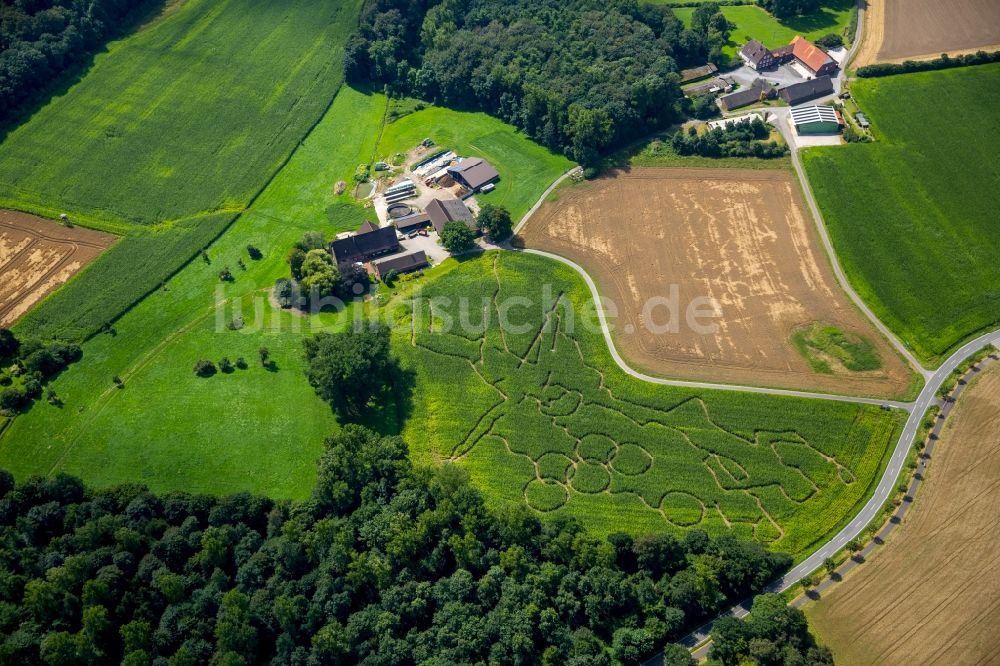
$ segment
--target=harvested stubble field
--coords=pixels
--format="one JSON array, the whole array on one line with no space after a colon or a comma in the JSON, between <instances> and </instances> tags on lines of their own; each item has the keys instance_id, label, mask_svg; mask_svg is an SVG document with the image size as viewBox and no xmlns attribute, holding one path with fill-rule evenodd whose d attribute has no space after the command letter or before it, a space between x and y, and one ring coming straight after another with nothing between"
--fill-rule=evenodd
<instances>
[{"instance_id":1,"label":"harvested stubble field","mask_svg":"<svg viewBox=\"0 0 1000 666\"><path fill-rule=\"evenodd\" d=\"M814 630L833 651L839 664L972 664L997 663L997 628L1000 624L1000 578L996 575L1000 560L1000 517L996 509L1000 499L1000 368L995 364L964 394L945 428L925 487L898 535L846 580L835 586L807 610Z\"/></svg>"},{"instance_id":2,"label":"harvested stubble field","mask_svg":"<svg viewBox=\"0 0 1000 666\"><path fill-rule=\"evenodd\" d=\"M9 326L41 299L64 283L107 248L116 240L114 236L86 229L66 227L38 217L14 211L0 210L0 300L0 325Z\"/></svg>"},{"instance_id":3,"label":"harvested stubble field","mask_svg":"<svg viewBox=\"0 0 1000 666\"><path fill-rule=\"evenodd\" d=\"M586 283L568 266L535 255L491 253L466 260L425 287L415 300L391 305L396 317L395 349L416 378L412 412L403 433L417 462L438 463L450 460L468 469L474 482L498 505L525 503L543 516L573 515L598 533L676 531L696 526L716 533L729 528L795 554L802 553L843 522L870 493L898 427L898 415L863 405L723 392L685 390L648 384L625 375L612 361L601 332L592 325L597 315ZM506 328L497 324L508 315Z\"/></svg>"},{"instance_id":4,"label":"harvested stubble field","mask_svg":"<svg viewBox=\"0 0 1000 666\"><path fill-rule=\"evenodd\" d=\"M937 0L877 0L885 5L881 8L882 24L872 29L872 37L877 40L881 37L877 52L877 62L890 62L923 57L936 57L943 53L955 53L972 51L981 48L996 49L1000 43L1000 3L995 0L951 0L944 2Z\"/></svg>"},{"instance_id":5,"label":"harvested stubble field","mask_svg":"<svg viewBox=\"0 0 1000 666\"><path fill-rule=\"evenodd\" d=\"M569 257L590 272L617 312L615 339L621 353L638 367L665 376L844 393L886 396L906 393L911 378L905 365L847 300L836 284L811 222L805 216L791 172L729 169L636 169L560 191L557 200L545 203L522 232L525 245ZM882 367L862 372L850 371L833 357L823 359L833 372L819 374L793 343L795 330L816 323L832 326L872 343ZM700 333L686 322L686 309L696 298L709 298L721 316L700 321L719 325L716 333ZM676 284L679 326L671 331L656 330L672 318L665 306L651 308L652 299L668 297Z\"/></svg>"}]
</instances>

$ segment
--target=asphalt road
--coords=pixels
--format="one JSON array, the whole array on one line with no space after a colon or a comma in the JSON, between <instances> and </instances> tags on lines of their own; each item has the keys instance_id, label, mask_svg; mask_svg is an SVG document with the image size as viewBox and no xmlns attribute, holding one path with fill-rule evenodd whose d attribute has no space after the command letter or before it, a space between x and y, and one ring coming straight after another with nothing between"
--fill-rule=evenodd
<instances>
[{"instance_id":1,"label":"asphalt road","mask_svg":"<svg viewBox=\"0 0 1000 666\"><path fill-rule=\"evenodd\" d=\"M641 380L660 385L800 397L866 404L885 404L908 411L909 415L884 473L875 491L861 510L841 531L786 574L766 588L766 592L781 592L799 583L802 578L820 568L824 560L842 549L874 520L897 483L907 456L926 411L935 401L937 391L959 364L990 344L1000 350L1000 329L982 335L964 345L950 356L935 370L929 370L920 363L906 345L889 330L859 296L850 284L840 264L801 163L787 124L779 117L778 128L790 146L794 168L801 183L806 201L815 220L825 250L839 284L859 309L924 379L925 384L916 400L909 403L751 386L675 380L645 375L628 366L618 352L612 339L596 284L586 271L573 261L551 253L528 249L522 251L556 260L573 268L584 278L596 303L603 334L611 354L617 365L627 374ZM679 643L691 649L697 659L706 656L710 646L709 639L712 621L692 632ZM569 175L565 174L552 184L516 226L515 233L523 227L553 189ZM862 40L864 9L859 7L858 26L855 40L844 62L849 64ZM740 618L749 614L752 600L747 599L723 614ZM656 655L643 666L662 666L662 655ZM842 82L844 75L842 70L837 81Z\"/></svg>"},{"instance_id":2,"label":"asphalt road","mask_svg":"<svg viewBox=\"0 0 1000 666\"><path fill-rule=\"evenodd\" d=\"M854 519L835 536L789 572L766 588L764 592L782 592L799 583L802 578L820 568L827 557L831 557L845 547L847 543L857 536L872 522L895 487L910 449L925 413L935 401L937 391L959 364L990 344L1000 349L1000 328L974 339L962 347L951 356L932 374L915 402L885 471L873 495ZM696 658L706 657L710 646L708 640L712 625L710 621L678 642L691 649ZM744 617L749 613L752 600L747 599L720 616ZM658 655L647 662L644 666L656 666L662 663Z\"/></svg>"}]
</instances>

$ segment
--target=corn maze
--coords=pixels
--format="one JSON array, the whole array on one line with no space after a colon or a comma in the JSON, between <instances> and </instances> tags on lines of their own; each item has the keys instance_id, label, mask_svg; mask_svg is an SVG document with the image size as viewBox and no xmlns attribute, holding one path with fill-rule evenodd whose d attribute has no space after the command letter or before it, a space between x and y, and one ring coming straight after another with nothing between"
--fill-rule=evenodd
<instances>
[{"instance_id":1,"label":"corn maze","mask_svg":"<svg viewBox=\"0 0 1000 666\"><path fill-rule=\"evenodd\" d=\"M896 425L895 417L862 406L720 392L697 393L633 381L610 362L600 334L584 324L589 295L576 278L543 258L495 253L468 262L426 287L399 322L397 348L419 376L421 388L407 434L410 445L436 462L450 461L467 467L474 481L492 500L521 502L542 515L574 514L600 531L703 528L715 533L728 528L796 552L832 528L852 504L863 500L885 454ZM734 421L734 402L744 422ZM496 325L506 315L512 326Z\"/></svg>"}]
</instances>

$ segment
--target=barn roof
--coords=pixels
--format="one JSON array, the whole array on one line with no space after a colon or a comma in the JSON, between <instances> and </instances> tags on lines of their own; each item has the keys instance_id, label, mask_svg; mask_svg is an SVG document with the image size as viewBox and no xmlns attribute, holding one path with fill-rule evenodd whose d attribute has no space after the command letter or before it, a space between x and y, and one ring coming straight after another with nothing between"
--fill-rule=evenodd
<instances>
[{"instance_id":1,"label":"barn roof","mask_svg":"<svg viewBox=\"0 0 1000 666\"><path fill-rule=\"evenodd\" d=\"M788 103L793 106L834 92L832 79L828 76L822 76L810 80L788 86L779 91L780 96Z\"/></svg>"},{"instance_id":2,"label":"barn roof","mask_svg":"<svg viewBox=\"0 0 1000 666\"><path fill-rule=\"evenodd\" d=\"M475 190L497 179L499 175L495 168L488 162L480 158L467 158L455 166L449 167L448 171L457 177L467 185L471 189Z\"/></svg>"},{"instance_id":3,"label":"barn roof","mask_svg":"<svg viewBox=\"0 0 1000 666\"><path fill-rule=\"evenodd\" d=\"M725 110L730 110L756 103L761 99L762 95L766 97L770 92L770 87L764 79L759 78L754 81L750 87L731 93L720 98L720 102Z\"/></svg>"},{"instance_id":4,"label":"barn roof","mask_svg":"<svg viewBox=\"0 0 1000 666\"><path fill-rule=\"evenodd\" d=\"M428 260L424 251L413 251L408 253L395 255L378 259L372 261L372 267L379 276L383 276L390 271L403 272L420 268L428 265Z\"/></svg>"},{"instance_id":5,"label":"barn roof","mask_svg":"<svg viewBox=\"0 0 1000 666\"><path fill-rule=\"evenodd\" d=\"M440 234L447 223L451 221L461 221L474 230L476 228L474 219L472 214L468 207L460 200L446 200L434 199L426 206L426 212L429 217L436 231Z\"/></svg>"},{"instance_id":6,"label":"barn roof","mask_svg":"<svg viewBox=\"0 0 1000 666\"><path fill-rule=\"evenodd\" d=\"M803 106L791 109L792 119L795 125L801 125L811 123L824 122L829 122L840 123L840 119L834 109L828 106Z\"/></svg>"},{"instance_id":7,"label":"barn roof","mask_svg":"<svg viewBox=\"0 0 1000 666\"><path fill-rule=\"evenodd\" d=\"M391 226L386 226L345 238L332 241L330 248L338 264L351 263L393 250L399 247L395 228Z\"/></svg>"},{"instance_id":8,"label":"barn roof","mask_svg":"<svg viewBox=\"0 0 1000 666\"><path fill-rule=\"evenodd\" d=\"M793 56L803 64L815 73L820 71L824 66L835 62L826 52L798 35L791 42Z\"/></svg>"}]
</instances>

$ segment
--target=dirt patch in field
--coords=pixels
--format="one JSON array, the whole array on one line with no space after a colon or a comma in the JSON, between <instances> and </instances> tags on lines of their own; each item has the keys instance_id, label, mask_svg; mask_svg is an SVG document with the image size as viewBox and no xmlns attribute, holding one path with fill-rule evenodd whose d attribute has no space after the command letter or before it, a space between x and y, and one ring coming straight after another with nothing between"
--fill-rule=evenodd
<instances>
[{"instance_id":1,"label":"dirt patch in field","mask_svg":"<svg viewBox=\"0 0 1000 666\"><path fill-rule=\"evenodd\" d=\"M581 264L595 279L603 295L615 304L615 339L621 353L636 367L668 377L880 396L898 395L906 390L910 376L905 366L838 288L821 247L812 221L806 217L792 172L731 169L635 169L561 191L557 201L544 203L521 233L525 246L553 252ZM882 361L882 369L866 373L817 374L795 347L791 338L794 329L820 321L871 341ZM690 306L721 315L689 320ZM715 332L698 328L717 324Z\"/></svg>"},{"instance_id":2,"label":"dirt patch in field","mask_svg":"<svg viewBox=\"0 0 1000 666\"><path fill-rule=\"evenodd\" d=\"M950 0L946 3L939 0L874 0L878 3L884 3L882 32L877 57L877 62L896 62L906 59L935 58L942 53L958 54L980 49L995 50L1000 47L1000 3L996 0ZM863 64L860 53L856 64Z\"/></svg>"},{"instance_id":3,"label":"dirt patch in field","mask_svg":"<svg viewBox=\"0 0 1000 666\"><path fill-rule=\"evenodd\" d=\"M1000 517L997 507L1000 503L1000 366L994 365L964 394L946 425L925 485L900 531L867 563L827 593L808 610L813 628L833 651L839 664L972 664L997 663L997 629L1000 625Z\"/></svg>"},{"instance_id":4,"label":"dirt patch in field","mask_svg":"<svg viewBox=\"0 0 1000 666\"><path fill-rule=\"evenodd\" d=\"M68 228L54 222L20 212L0 210L0 300L0 326L9 326L46 295L63 284L85 265L95 258L115 241L115 236L81 228Z\"/></svg>"}]
</instances>

